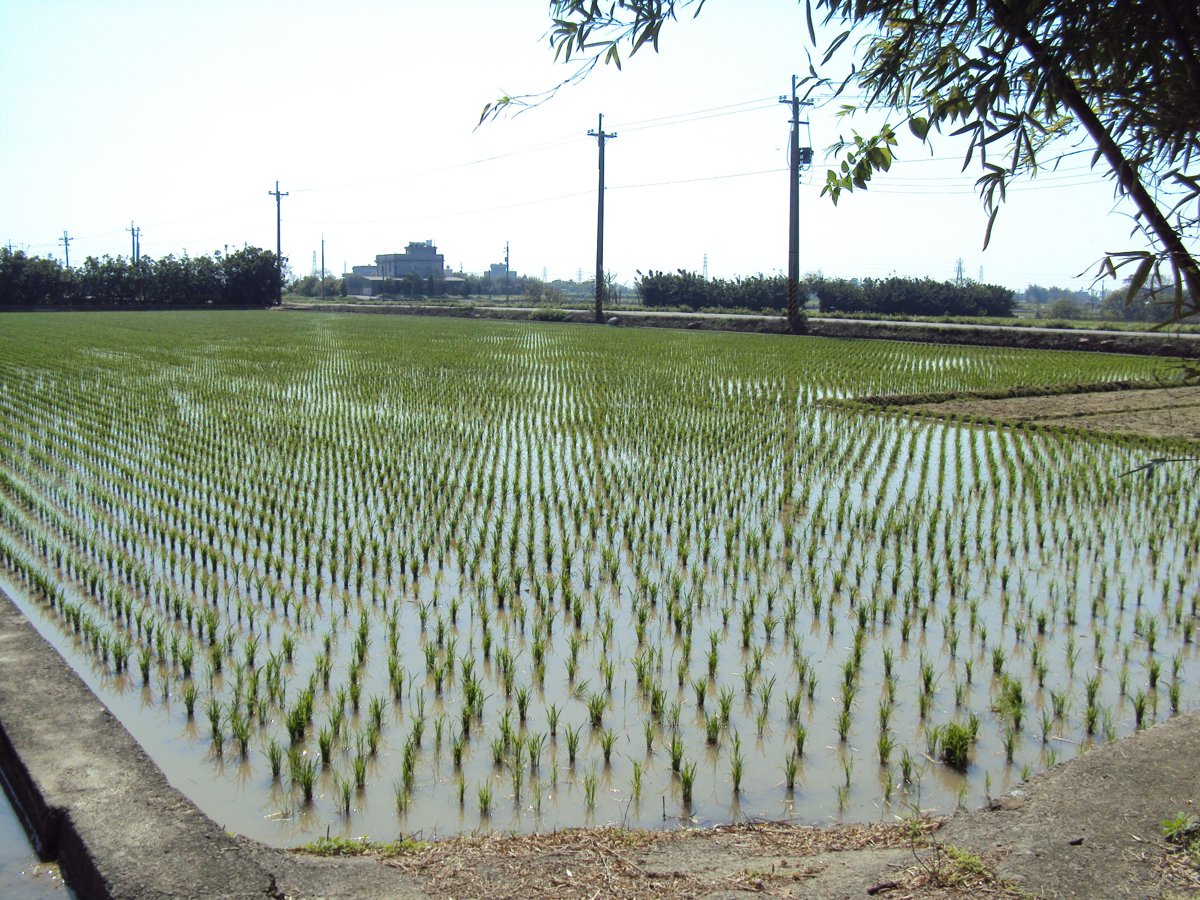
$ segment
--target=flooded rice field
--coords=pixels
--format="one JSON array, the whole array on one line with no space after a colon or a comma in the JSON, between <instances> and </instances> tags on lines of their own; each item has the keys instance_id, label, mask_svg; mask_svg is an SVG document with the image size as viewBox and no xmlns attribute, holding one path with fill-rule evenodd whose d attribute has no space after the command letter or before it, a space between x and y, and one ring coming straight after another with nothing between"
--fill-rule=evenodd
<instances>
[{"instance_id":1,"label":"flooded rice field","mask_svg":"<svg viewBox=\"0 0 1200 900\"><path fill-rule=\"evenodd\" d=\"M183 791L225 828L280 846L331 836L447 835L483 829L526 831L605 823L650 827L760 817L808 822L871 820L982 803L1033 772L1200 703L1198 521L1192 472L1171 466L1125 475L1163 451L1162 444L1031 428L988 428L838 408L821 399L1150 377L1164 363L1135 357L572 326L264 313L174 314L59 316L14 316L0 343L0 582Z\"/></svg>"}]
</instances>

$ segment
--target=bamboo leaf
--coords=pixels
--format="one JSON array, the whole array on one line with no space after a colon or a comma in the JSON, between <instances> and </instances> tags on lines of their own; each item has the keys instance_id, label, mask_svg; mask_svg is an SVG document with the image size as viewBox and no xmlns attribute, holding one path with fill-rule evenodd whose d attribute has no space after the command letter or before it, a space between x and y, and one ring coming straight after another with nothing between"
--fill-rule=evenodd
<instances>
[{"instance_id":1,"label":"bamboo leaf","mask_svg":"<svg viewBox=\"0 0 1200 900\"><path fill-rule=\"evenodd\" d=\"M1130 282L1125 299L1126 304L1130 304L1145 284L1152 271L1155 260L1153 256L1147 254L1139 264Z\"/></svg>"}]
</instances>

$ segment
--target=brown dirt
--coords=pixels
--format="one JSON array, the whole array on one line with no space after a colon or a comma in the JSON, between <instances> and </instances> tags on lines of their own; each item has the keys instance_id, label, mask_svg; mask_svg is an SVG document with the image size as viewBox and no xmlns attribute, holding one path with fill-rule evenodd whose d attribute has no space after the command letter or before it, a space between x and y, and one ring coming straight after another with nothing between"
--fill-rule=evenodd
<instances>
[{"instance_id":1,"label":"brown dirt","mask_svg":"<svg viewBox=\"0 0 1200 900\"><path fill-rule=\"evenodd\" d=\"M1129 434L1158 438L1200 440L1200 386L1152 389L995 399L959 399L911 406L912 410L941 416L954 415L1010 422L1063 426L1104 433Z\"/></svg>"},{"instance_id":2,"label":"brown dirt","mask_svg":"<svg viewBox=\"0 0 1200 900\"><path fill-rule=\"evenodd\" d=\"M869 825L834 829L804 828L765 823L676 832L654 832L613 829L575 830L543 835L480 837L439 843L414 856L388 861L421 879L432 895L531 898L572 897L710 897L764 892L782 896L818 893L830 874L844 876L848 867L860 868L865 861L872 870L882 858L903 862L911 839L903 826ZM926 823L921 828L931 830L938 823Z\"/></svg>"}]
</instances>

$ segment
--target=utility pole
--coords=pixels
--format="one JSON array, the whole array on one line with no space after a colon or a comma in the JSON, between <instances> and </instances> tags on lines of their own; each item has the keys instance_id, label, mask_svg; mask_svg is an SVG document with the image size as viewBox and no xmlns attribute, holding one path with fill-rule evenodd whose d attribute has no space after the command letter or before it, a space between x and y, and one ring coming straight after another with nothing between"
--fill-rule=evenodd
<instances>
[{"instance_id":1,"label":"utility pole","mask_svg":"<svg viewBox=\"0 0 1200 900\"><path fill-rule=\"evenodd\" d=\"M65 268L70 269L69 256L69 243L75 239L69 237L67 230L64 230L62 238L60 240L64 247Z\"/></svg>"},{"instance_id":2,"label":"utility pole","mask_svg":"<svg viewBox=\"0 0 1200 900\"><path fill-rule=\"evenodd\" d=\"M509 255L510 251L509 242L506 241L505 248L505 301L509 301L510 287L510 257Z\"/></svg>"},{"instance_id":3,"label":"utility pole","mask_svg":"<svg viewBox=\"0 0 1200 900\"><path fill-rule=\"evenodd\" d=\"M268 194L275 197L277 206L277 271L279 279L279 301L282 302L283 282L281 244L281 201L282 197L288 196L288 192L281 193L279 189L279 183L277 179L274 191L269 191Z\"/></svg>"},{"instance_id":4,"label":"utility pole","mask_svg":"<svg viewBox=\"0 0 1200 900\"><path fill-rule=\"evenodd\" d=\"M325 295L325 240L322 234L321 243L321 261L320 276L321 298L324 299Z\"/></svg>"},{"instance_id":5,"label":"utility pole","mask_svg":"<svg viewBox=\"0 0 1200 900\"><path fill-rule=\"evenodd\" d=\"M812 164L812 147L801 147L799 136L800 120L800 101L797 94L797 76L793 75L790 96L781 96L778 101L790 104L791 110L789 152L789 175L790 179L787 296L787 317L789 331L794 334L802 333L805 329L799 295L799 197L800 175L802 167Z\"/></svg>"},{"instance_id":6,"label":"utility pole","mask_svg":"<svg viewBox=\"0 0 1200 900\"><path fill-rule=\"evenodd\" d=\"M135 226L134 222L131 219L131 224L128 230L131 235L131 260L136 266L140 259L140 227Z\"/></svg>"},{"instance_id":7,"label":"utility pole","mask_svg":"<svg viewBox=\"0 0 1200 900\"><path fill-rule=\"evenodd\" d=\"M597 130L589 130L588 136L597 138L599 155L598 167L599 171L598 186L597 243L595 285L595 320L598 324L603 322L604 277L603 264L604 210L605 176L605 140L618 137L616 133L606 134L603 129L603 117L600 113Z\"/></svg>"}]
</instances>

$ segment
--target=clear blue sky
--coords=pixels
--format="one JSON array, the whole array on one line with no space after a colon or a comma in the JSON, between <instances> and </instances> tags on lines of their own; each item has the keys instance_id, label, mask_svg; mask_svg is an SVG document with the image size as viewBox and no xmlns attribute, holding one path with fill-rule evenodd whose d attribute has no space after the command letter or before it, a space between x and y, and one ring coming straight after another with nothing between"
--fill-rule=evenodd
<instances>
[{"instance_id":1,"label":"clear blue sky","mask_svg":"<svg viewBox=\"0 0 1200 900\"><path fill-rule=\"evenodd\" d=\"M61 259L63 230L72 234L71 257L130 254L130 221L141 227L143 254L205 254L229 246L275 247L275 179L283 191L283 250L296 274L307 274L324 235L327 267L336 272L418 240L434 239L451 266L477 272L502 259L507 240L515 272L573 279L594 269L597 142L586 135L603 112L605 129L620 135L607 146L606 269L630 283L638 270L687 268L723 278L786 269L788 108L776 101L807 63L803 8L790 0L711 0L700 17L664 31L661 53L642 52L620 71L607 67L527 113L476 128L482 105L502 94L540 91L571 73L553 62L546 40L547 4L471 0L313 3L3 0L0 4L0 77L6 89L0 148L5 186L0 204L0 242ZM1140 246L1125 206L1115 206L1110 184L1087 169L1088 153L1078 154L1012 190L988 251L981 251L986 221L973 187L976 171L960 172L961 147L945 139L930 151L911 138L900 145L900 162L868 192L845 197L837 208L820 195L827 146L848 129L829 107L810 113L817 161L802 190L802 270L841 276L911 275L950 279L961 257L967 275L1020 288L1031 282L1084 287L1103 252Z\"/></svg>"}]
</instances>

